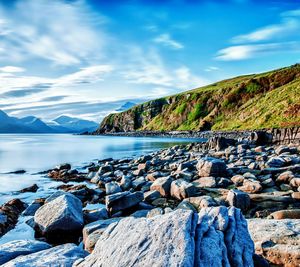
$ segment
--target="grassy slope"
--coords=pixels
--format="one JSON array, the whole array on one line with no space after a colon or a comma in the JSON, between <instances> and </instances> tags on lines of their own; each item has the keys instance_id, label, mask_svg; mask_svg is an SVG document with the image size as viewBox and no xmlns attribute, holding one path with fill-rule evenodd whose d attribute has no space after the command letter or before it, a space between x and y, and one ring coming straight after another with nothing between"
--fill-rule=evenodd
<instances>
[{"instance_id":1,"label":"grassy slope","mask_svg":"<svg viewBox=\"0 0 300 267\"><path fill-rule=\"evenodd\" d=\"M135 116L135 120L138 119L143 122L135 126L135 130L204 130L208 129L219 130L248 129L273 128L296 126L300 126L300 64L285 68L265 73L237 77L192 90L176 95L167 97L164 99L168 104L163 105L162 112L155 116L151 116L151 105L152 101L134 107L127 111L117 114L110 115L102 124L113 123L116 121L126 124L122 121L122 117Z\"/></svg>"}]
</instances>

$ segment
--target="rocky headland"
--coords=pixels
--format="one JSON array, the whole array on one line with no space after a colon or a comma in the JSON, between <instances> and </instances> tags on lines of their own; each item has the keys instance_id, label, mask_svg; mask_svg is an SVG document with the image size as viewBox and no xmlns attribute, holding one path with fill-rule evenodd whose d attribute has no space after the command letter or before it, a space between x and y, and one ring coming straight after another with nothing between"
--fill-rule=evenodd
<instances>
[{"instance_id":1,"label":"rocky headland","mask_svg":"<svg viewBox=\"0 0 300 267\"><path fill-rule=\"evenodd\" d=\"M270 142L264 144L259 135L252 134L250 138L227 138L223 136L212 137L206 142L199 142L172 147L134 158L102 159L79 170L75 169L69 164L63 164L49 171L47 175L52 179L65 183L57 187L57 192L43 199L37 198L30 206L17 199L11 201L0 207L0 237L15 226L19 217L27 216L27 224L31 226L35 233L35 240L16 240L0 246L0 265L5 266L186 266L279 266L292 267L300 265L300 146L296 139L284 145ZM24 189L35 193L36 186Z\"/></svg>"}]
</instances>

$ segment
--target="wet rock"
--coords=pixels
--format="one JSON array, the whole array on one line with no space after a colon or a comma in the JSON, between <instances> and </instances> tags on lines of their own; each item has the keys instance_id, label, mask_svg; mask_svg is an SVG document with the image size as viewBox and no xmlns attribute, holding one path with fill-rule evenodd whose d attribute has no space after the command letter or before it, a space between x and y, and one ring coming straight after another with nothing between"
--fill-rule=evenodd
<instances>
[{"instance_id":1,"label":"wet rock","mask_svg":"<svg viewBox=\"0 0 300 267\"><path fill-rule=\"evenodd\" d=\"M26 206L26 204L19 199L14 199L10 201L1 206L0 207L0 237L10 230L13 229L18 220L19 215L25 210Z\"/></svg>"},{"instance_id":2,"label":"wet rock","mask_svg":"<svg viewBox=\"0 0 300 267\"><path fill-rule=\"evenodd\" d=\"M143 200L144 197L142 192L136 192L132 193L128 191L124 191L126 192L122 192L106 196L106 207L110 214L113 214L127 209L132 207L136 205Z\"/></svg>"},{"instance_id":3,"label":"wet rock","mask_svg":"<svg viewBox=\"0 0 300 267\"><path fill-rule=\"evenodd\" d=\"M31 192L36 192L38 190L38 186L35 184L31 186L30 186L19 191L20 193Z\"/></svg>"},{"instance_id":4,"label":"wet rock","mask_svg":"<svg viewBox=\"0 0 300 267\"><path fill-rule=\"evenodd\" d=\"M300 178L293 178L292 180L291 178L290 185L290 186L296 189L299 187L300 187Z\"/></svg>"},{"instance_id":5,"label":"wet rock","mask_svg":"<svg viewBox=\"0 0 300 267\"><path fill-rule=\"evenodd\" d=\"M0 265L5 263L19 256L31 254L40 251L47 249L51 247L50 245L44 242L33 240L16 240L0 245Z\"/></svg>"},{"instance_id":6,"label":"wet rock","mask_svg":"<svg viewBox=\"0 0 300 267\"><path fill-rule=\"evenodd\" d=\"M229 205L232 206L239 208L243 211L247 211L249 209L250 205L250 198L248 194L244 192L237 190L230 190L228 193L227 197L226 199Z\"/></svg>"},{"instance_id":7,"label":"wet rock","mask_svg":"<svg viewBox=\"0 0 300 267\"><path fill-rule=\"evenodd\" d=\"M106 194L108 195L115 194L121 192L122 192L122 190L118 183L113 181L109 183L107 183L105 184Z\"/></svg>"},{"instance_id":8,"label":"wet rock","mask_svg":"<svg viewBox=\"0 0 300 267\"><path fill-rule=\"evenodd\" d=\"M257 254L262 255L266 259L272 264L276 266L290 267L299 266L300 264L300 257L299 253L300 249L300 220L292 220L288 219L284 220L255 219L250 219L248 222L248 228L252 238L255 244L255 250Z\"/></svg>"},{"instance_id":9,"label":"wet rock","mask_svg":"<svg viewBox=\"0 0 300 267\"><path fill-rule=\"evenodd\" d=\"M86 256L87 252L73 244L66 244L58 246L48 249L44 250L24 256L20 256L10 261L3 265L3 267L30 267L34 266L45 267L62 267L60 266L68 267L72 267L73 263L77 260Z\"/></svg>"},{"instance_id":10,"label":"wet rock","mask_svg":"<svg viewBox=\"0 0 300 267\"><path fill-rule=\"evenodd\" d=\"M151 203L152 202L157 199L161 197L161 195L159 191L153 190L155 191L149 191L144 193L144 200Z\"/></svg>"},{"instance_id":11,"label":"wet rock","mask_svg":"<svg viewBox=\"0 0 300 267\"><path fill-rule=\"evenodd\" d=\"M272 157L265 163L270 167L283 167L286 163L284 159L280 157Z\"/></svg>"},{"instance_id":12,"label":"wet rock","mask_svg":"<svg viewBox=\"0 0 300 267\"><path fill-rule=\"evenodd\" d=\"M120 182L120 187L123 188L121 189L125 191L130 189L132 185L132 181L130 176L123 176Z\"/></svg>"},{"instance_id":13,"label":"wet rock","mask_svg":"<svg viewBox=\"0 0 300 267\"><path fill-rule=\"evenodd\" d=\"M12 172L7 173L9 174L25 174L26 172L26 170L21 169L19 170L14 171Z\"/></svg>"},{"instance_id":14,"label":"wet rock","mask_svg":"<svg viewBox=\"0 0 300 267\"><path fill-rule=\"evenodd\" d=\"M83 220L82 205L80 200L71 194L67 193L58 197L39 208L35 214L34 218L37 228L37 234L43 236L51 243L56 243L77 242L80 234L83 227Z\"/></svg>"},{"instance_id":15,"label":"wet rock","mask_svg":"<svg viewBox=\"0 0 300 267\"><path fill-rule=\"evenodd\" d=\"M218 177L222 177L226 176L227 172L227 168L226 165L223 160L217 159L218 158L205 157L207 158L200 159L197 164L196 167L198 171L198 175L201 177L207 177L211 176Z\"/></svg>"},{"instance_id":16,"label":"wet rock","mask_svg":"<svg viewBox=\"0 0 300 267\"><path fill-rule=\"evenodd\" d=\"M44 200L36 200L28 206L23 212L22 215L25 216L34 216L35 212L44 204Z\"/></svg>"},{"instance_id":17,"label":"wet rock","mask_svg":"<svg viewBox=\"0 0 300 267\"><path fill-rule=\"evenodd\" d=\"M277 220L286 219L300 219L300 209L294 209L292 210L282 210L271 213L268 217L268 218Z\"/></svg>"},{"instance_id":18,"label":"wet rock","mask_svg":"<svg viewBox=\"0 0 300 267\"><path fill-rule=\"evenodd\" d=\"M160 177L162 178L157 178L153 183L150 188L151 190L155 190L160 192L161 196L169 196L170 194L171 182L172 184L173 179L170 177Z\"/></svg>"},{"instance_id":19,"label":"wet rock","mask_svg":"<svg viewBox=\"0 0 300 267\"><path fill-rule=\"evenodd\" d=\"M103 208L105 207L89 211L84 211L84 220L86 223L90 223L99 220L108 219L108 213L106 209L107 208Z\"/></svg>"}]
</instances>

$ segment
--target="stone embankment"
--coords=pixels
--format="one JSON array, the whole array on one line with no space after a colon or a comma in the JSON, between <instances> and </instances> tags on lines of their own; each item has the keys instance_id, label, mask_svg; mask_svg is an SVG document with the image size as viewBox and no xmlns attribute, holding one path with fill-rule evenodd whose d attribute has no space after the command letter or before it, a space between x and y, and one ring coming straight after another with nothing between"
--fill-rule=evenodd
<instances>
[{"instance_id":1,"label":"stone embankment","mask_svg":"<svg viewBox=\"0 0 300 267\"><path fill-rule=\"evenodd\" d=\"M0 220L2 234L13 227L18 216L22 211L29 218L27 222L35 232L36 241L17 240L0 246L1 263L5 266L105 266L229 266L280 266L291 267L300 265L300 145L295 143L286 145L269 144L263 145L259 136L253 135L252 139L227 139L223 137L215 137L204 143L193 143L161 150L140 157L116 159L108 158L91 163L82 170L73 170L71 164L63 164L49 171L49 178L65 184L57 186L57 192L45 199L37 199L26 208L24 203L15 200L1 207ZM91 208L92 203L98 205ZM16 205L18 209L10 207Z\"/></svg>"},{"instance_id":2,"label":"stone embankment","mask_svg":"<svg viewBox=\"0 0 300 267\"><path fill-rule=\"evenodd\" d=\"M94 135L98 135L98 134L114 136L123 136L146 137L163 137L194 138L207 140L213 138L218 138L222 137L227 139L242 140L257 141L261 144L281 144L300 143L300 127L291 127L293 128L269 129L262 130L240 131L171 131L167 132L151 131L117 132L95 132L90 134Z\"/></svg>"}]
</instances>

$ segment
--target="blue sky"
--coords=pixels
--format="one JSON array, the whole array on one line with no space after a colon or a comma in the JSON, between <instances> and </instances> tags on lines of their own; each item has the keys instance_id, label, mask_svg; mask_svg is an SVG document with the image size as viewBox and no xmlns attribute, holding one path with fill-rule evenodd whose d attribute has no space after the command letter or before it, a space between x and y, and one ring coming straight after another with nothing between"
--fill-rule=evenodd
<instances>
[{"instance_id":1,"label":"blue sky","mask_svg":"<svg viewBox=\"0 0 300 267\"><path fill-rule=\"evenodd\" d=\"M0 108L14 116L35 115L46 120L65 114L99 121L108 113L115 110L128 100L138 103L142 101L183 91L237 75L260 72L293 64L300 62L300 4L295 1L255 1L248 0L198 1L194 0L130 1L109 1L83 0L75 1L51 0L0 0Z\"/></svg>"}]
</instances>

